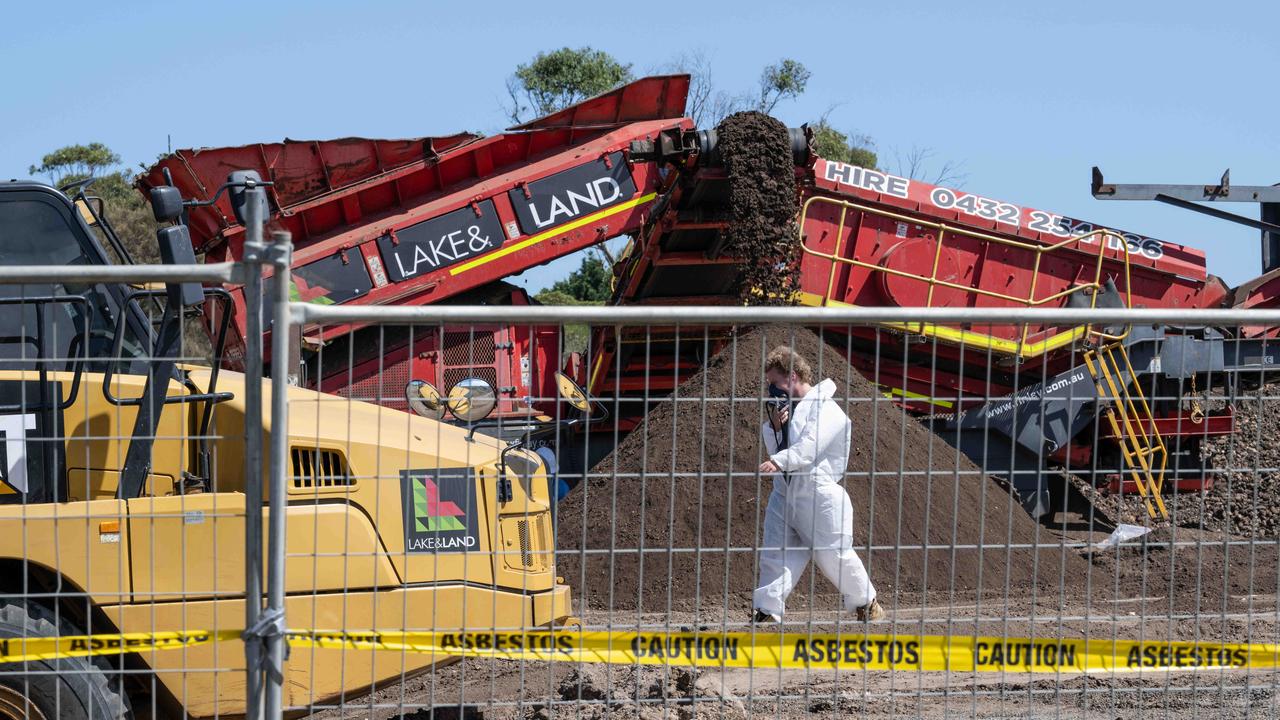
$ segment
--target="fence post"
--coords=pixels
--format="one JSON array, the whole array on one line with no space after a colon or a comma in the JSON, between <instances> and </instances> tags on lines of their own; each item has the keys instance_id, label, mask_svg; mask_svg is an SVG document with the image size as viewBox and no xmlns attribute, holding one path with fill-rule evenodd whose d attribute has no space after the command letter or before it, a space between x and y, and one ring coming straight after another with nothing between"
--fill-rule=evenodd
<instances>
[{"instance_id":1,"label":"fence post","mask_svg":"<svg viewBox=\"0 0 1280 720\"><path fill-rule=\"evenodd\" d=\"M245 497L245 629L256 628L261 618L263 570L262 520L263 516L263 457L262 391L263 387L262 316L262 272L266 248L263 238L263 204L251 198L246 204L245 279L246 332L245 339L245 454L244 461ZM261 719L262 683L262 638L247 632L244 636L246 669L246 719L253 720ZM248 188L246 194L265 193L261 188Z\"/></svg>"},{"instance_id":2,"label":"fence post","mask_svg":"<svg viewBox=\"0 0 1280 720\"><path fill-rule=\"evenodd\" d=\"M271 252L273 267L270 289L272 299L271 432L269 451L269 511L266 614L276 619L279 629L286 627L284 618L285 572L285 537L287 506L288 415L289 365L291 264L291 235L286 232L273 232ZM266 718L282 718L283 694L283 668L287 640L281 631L268 636L265 699Z\"/></svg>"}]
</instances>

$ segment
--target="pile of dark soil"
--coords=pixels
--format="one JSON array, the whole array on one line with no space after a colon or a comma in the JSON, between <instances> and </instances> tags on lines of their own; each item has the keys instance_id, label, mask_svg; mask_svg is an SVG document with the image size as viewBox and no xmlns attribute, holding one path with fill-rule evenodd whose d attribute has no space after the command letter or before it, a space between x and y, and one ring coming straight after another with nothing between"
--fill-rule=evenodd
<instances>
[{"instance_id":1,"label":"pile of dark soil","mask_svg":"<svg viewBox=\"0 0 1280 720\"><path fill-rule=\"evenodd\" d=\"M794 165L787 126L763 113L749 111L736 113L725 118L717 128L719 151L727 172L730 191L726 251L741 258L740 293L746 304L790 304L790 299L797 287L797 251L795 219L799 208Z\"/></svg>"},{"instance_id":2,"label":"pile of dark soil","mask_svg":"<svg viewBox=\"0 0 1280 720\"><path fill-rule=\"evenodd\" d=\"M1118 596L1162 598L1157 605L1166 603L1172 611L1209 614L1239 609L1240 600L1276 593L1278 549L1275 543L1248 545L1234 542L1231 536L1220 533L1180 527L1159 527L1138 539L1122 544L1119 548L1091 553L1091 585L1095 596L1119 588Z\"/></svg>"},{"instance_id":3,"label":"pile of dark soil","mask_svg":"<svg viewBox=\"0 0 1280 720\"><path fill-rule=\"evenodd\" d=\"M960 591L978 589L1024 591L1035 585L1051 591L1085 576L1087 562L1034 522L999 484L985 477L975 465L883 396L835 351L809 330L767 327L744 332L649 415L561 506L558 521L559 572L592 607L660 611L696 604L722 608L731 595L739 601L754 588L764 508L772 483L755 473L764 456L760 438L764 358L774 345L790 344L811 362L817 375L834 379L837 398L853 421L853 446L845 484L853 500L855 544L880 593ZM813 575L806 572L790 607L801 609ZM821 578L811 586L818 594L835 597L834 588Z\"/></svg>"}]
</instances>

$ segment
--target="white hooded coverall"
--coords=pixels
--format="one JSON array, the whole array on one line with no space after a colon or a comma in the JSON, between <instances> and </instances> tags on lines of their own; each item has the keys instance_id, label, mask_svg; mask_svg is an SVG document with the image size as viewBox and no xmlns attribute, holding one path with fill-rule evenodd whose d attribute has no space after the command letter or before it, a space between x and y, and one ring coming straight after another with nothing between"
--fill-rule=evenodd
<instances>
[{"instance_id":1,"label":"white hooded coverall","mask_svg":"<svg viewBox=\"0 0 1280 720\"><path fill-rule=\"evenodd\" d=\"M840 591L846 611L868 605L877 594L852 543L853 512L850 497L840 482L847 465L851 439L851 422L833 398L836 384L828 378L814 387L792 409L789 424L790 446L779 450L774 430L766 420L761 430L770 460L789 476L775 474L765 513L763 546L759 556L759 585L754 592L754 607L781 618L785 613L785 603L812 554L819 569Z\"/></svg>"}]
</instances>

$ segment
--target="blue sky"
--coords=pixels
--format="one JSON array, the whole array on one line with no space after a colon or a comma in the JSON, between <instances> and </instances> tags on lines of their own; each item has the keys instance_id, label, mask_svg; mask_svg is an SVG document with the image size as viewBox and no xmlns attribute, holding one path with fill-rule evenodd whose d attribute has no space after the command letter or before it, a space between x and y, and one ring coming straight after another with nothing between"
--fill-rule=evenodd
<instances>
[{"instance_id":1,"label":"blue sky","mask_svg":"<svg viewBox=\"0 0 1280 720\"><path fill-rule=\"evenodd\" d=\"M733 92L752 88L763 66L785 56L802 61L813 73L806 96L775 111L782 120L796 126L826 113L837 128L872 136L889 171L895 154L926 146L938 157L964 163L964 190L1206 249L1210 270L1234 285L1256 275L1259 265L1258 232L1158 204L1098 202L1088 194L1089 168L1097 163L1116 182L1210 183L1230 166L1235 184L1280 183L1280 96L1272 89L1280 58L1280 3L1242 2L1222 5L1170 2L765 3L752 1L688 3L516 3L314 2L17 3L7 6L0 36L6 79L0 98L0 177L23 177L46 151L69 143L103 141L132 164L155 159L171 134L175 148L345 136L404 137L501 128L504 78L540 50L587 44L608 51L643 74L686 51L701 50L711 59L717 84ZM536 290L576 266L576 259L527 272L521 282ZM1257 216L1251 205L1225 207Z\"/></svg>"}]
</instances>

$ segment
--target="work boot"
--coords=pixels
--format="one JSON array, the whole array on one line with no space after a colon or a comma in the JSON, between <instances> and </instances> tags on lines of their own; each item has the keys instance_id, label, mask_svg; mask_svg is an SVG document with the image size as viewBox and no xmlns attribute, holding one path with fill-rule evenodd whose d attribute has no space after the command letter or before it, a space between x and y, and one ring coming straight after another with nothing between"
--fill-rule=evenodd
<instances>
[{"instance_id":1,"label":"work boot","mask_svg":"<svg viewBox=\"0 0 1280 720\"><path fill-rule=\"evenodd\" d=\"M858 621L865 622L882 620L886 614L882 606L879 604L878 599L874 599L868 604L856 609L856 617Z\"/></svg>"},{"instance_id":2,"label":"work boot","mask_svg":"<svg viewBox=\"0 0 1280 720\"><path fill-rule=\"evenodd\" d=\"M782 618L757 608L754 612L752 620L752 624L780 623Z\"/></svg>"}]
</instances>

